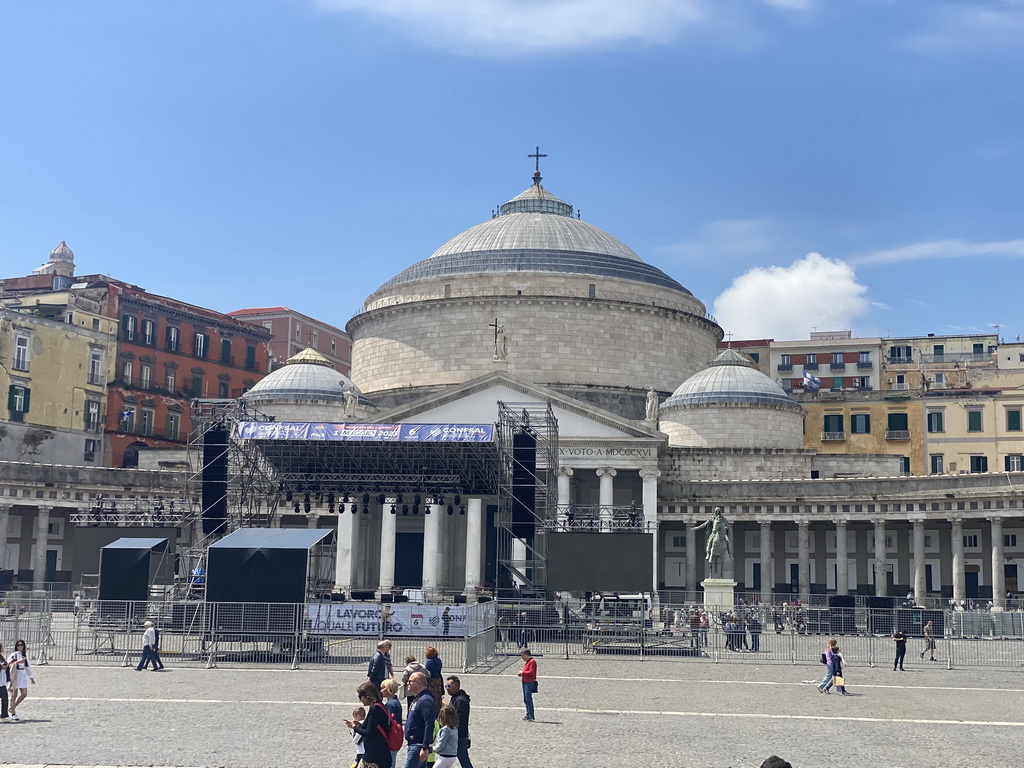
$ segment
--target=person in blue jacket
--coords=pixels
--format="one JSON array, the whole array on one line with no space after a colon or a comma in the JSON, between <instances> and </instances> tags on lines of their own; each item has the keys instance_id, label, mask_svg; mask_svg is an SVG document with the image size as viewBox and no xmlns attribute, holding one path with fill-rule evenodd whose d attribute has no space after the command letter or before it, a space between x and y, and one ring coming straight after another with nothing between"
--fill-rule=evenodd
<instances>
[{"instance_id":1,"label":"person in blue jacket","mask_svg":"<svg viewBox=\"0 0 1024 768\"><path fill-rule=\"evenodd\" d=\"M426 674L416 671L410 676L407 686L408 692L413 698L406 714L404 729L407 751L405 768L419 768L426 764L434 735L434 724L437 713L437 704L432 693L428 690Z\"/></svg>"}]
</instances>

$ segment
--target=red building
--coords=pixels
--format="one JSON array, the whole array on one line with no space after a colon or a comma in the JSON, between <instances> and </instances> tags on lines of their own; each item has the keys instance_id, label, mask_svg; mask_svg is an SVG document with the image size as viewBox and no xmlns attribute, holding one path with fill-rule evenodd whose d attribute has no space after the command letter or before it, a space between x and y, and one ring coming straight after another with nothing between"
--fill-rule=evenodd
<instances>
[{"instance_id":1,"label":"red building","mask_svg":"<svg viewBox=\"0 0 1024 768\"><path fill-rule=\"evenodd\" d=\"M307 348L312 348L328 359L340 373L349 376L351 369L351 337L343 330L285 307L267 307L263 308L249 308L233 311L229 315L245 322L262 327L274 335L270 345L272 367L277 367L296 354Z\"/></svg>"},{"instance_id":2,"label":"red building","mask_svg":"<svg viewBox=\"0 0 1024 768\"><path fill-rule=\"evenodd\" d=\"M107 437L113 466L134 466L139 446L167 446L187 442L191 432L188 402L193 398L237 398L268 373L270 332L217 312L147 292L135 286L104 278L109 291L108 308L119 321L117 377L108 389Z\"/></svg>"}]
</instances>

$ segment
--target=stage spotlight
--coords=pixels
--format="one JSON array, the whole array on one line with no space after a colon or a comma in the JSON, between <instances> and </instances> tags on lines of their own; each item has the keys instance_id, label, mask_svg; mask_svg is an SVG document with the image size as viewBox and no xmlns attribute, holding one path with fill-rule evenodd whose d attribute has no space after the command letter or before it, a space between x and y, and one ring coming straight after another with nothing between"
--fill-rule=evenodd
<instances>
[{"instance_id":1,"label":"stage spotlight","mask_svg":"<svg viewBox=\"0 0 1024 768\"><path fill-rule=\"evenodd\" d=\"M386 503L386 498L385 494L381 493L377 496L377 503L383 505Z\"/></svg>"},{"instance_id":2,"label":"stage spotlight","mask_svg":"<svg viewBox=\"0 0 1024 768\"><path fill-rule=\"evenodd\" d=\"M466 513L466 508L465 504L460 506L459 514L461 515L465 515Z\"/></svg>"},{"instance_id":3,"label":"stage spotlight","mask_svg":"<svg viewBox=\"0 0 1024 768\"><path fill-rule=\"evenodd\" d=\"M412 506L412 514L414 515L418 515L419 513L419 509L418 505L414 503ZM426 514L429 514L429 509L428 507L425 511Z\"/></svg>"},{"instance_id":4,"label":"stage spotlight","mask_svg":"<svg viewBox=\"0 0 1024 768\"><path fill-rule=\"evenodd\" d=\"M306 494L304 500L303 505L303 509L305 513L309 514L312 507L309 494Z\"/></svg>"},{"instance_id":5,"label":"stage spotlight","mask_svg":"<svg viewBox=\"0 0 1024 768\"><path fill-rule=\"evenodd\" d=\"M454 507L452 504L448 504L450 505L447 505L447 514L451 517L454 513Z\"/></svg>"},{"instance_id":6,"label":"stage spotlight","mask_svg":"<svg viewBox=\"0 0 1024 768\"><path fill-rule=\"evenodd\" d=\"M407 504L403 504L402 507L402 514L404 515L408 515L409 513L409 505Z\"/></svg>"},{"instance_id":7,"label":"stage spotlight","mask_svg":"<svg viewBox=\"0 0 1024 768\"><path fill-rule=\"evenodd\" d=\"M459 506L462 502L462 498L460 493L456 493L454 497L454 503Z\"/></svg>"},{"instance_id":8,"label":"stage spotlight","mask_svg":"<svg viewBox=\"0 0 1024 768\"><path fill-rule=\"evenodd\" d=\"M419 506L421 502L421 497L419 493L415 493L413 503L414 507L415 507Z\"/></svg>"},{"instance_id":9,"label":"stage spotlight","mask_svg":"<svg viewBox=\"0 0 1024 768\"><path fill-rule=\"evenodd\" d=\"M442 505L442 507L445 503L444 496L439 494L440 495L435 496L434 501L437 505Z\"/></svg>"},{"instance_id":10,"label":"stage spotlight","mask_svg":"<svg viewBox=\"0 0 1024 768\"><path fill-rule=\"evenodd\" d=\"M370 509L368 504L364 504L362 510L363 514L369 514L370 510Z\"/></svg>"},{"instance_id":11,"label":"stage spotlight","mask_svg":"<svg viewBox=\"0 0 1024 768\"><path fill-rule=\"evenodd\" d=\"M352 503L351 506L351 513L353 514L357 514L358 512L358 504L356 503Z\"/></svg>"},{"instance_id":12,"label":"stage spotlight","mask_svg":"<svg viewBox=\"0 0 1024 768\"><path fill-rule=\"evenodd\" d=\"M327 500L329 505L333 506L335 502L335 496L333 492L329 492L327 496Z\"/></svg>"},{"instance_id":13,"label":"stage spotlight","mask_svg":"<svg viewBox=\"0 0 1024 768\"><path fill-rule=\"evenodd\" d=\"M403 495L404 494L400 493L397 496L397 503L402 504L403 502Z\"/></svg>"},{"instance_id":14,"label":"stage spotlight","mask_svg":"<svg viewBox=\"0 0 1024 768\"><path fill-rule=\"evenodd\" d=\"M329 502L328 505L328 510L329 514L334 514L335 512L335 506L333 502Z\"/></svg>"},{"instance_id":15,"label":"stage spotlight","mask_svg":"<svg viewBox=\"0 0 1024 768\"><path fill-rule=\"evenodd\" d=\"M397 514L397 507L395 503L391 504L390 512L393 516Z\"/></svg>"},{"instance_id":16,"label":"stage spotlight","mask_svg":"<svg viewBox=\"0 0 1024 768\"><path fill-rule=\"evenodd\" d=\"M294 512L297 514L301 514L301 507L299 503L295 502L294 508Z\"/></svg>"},{"instance_id":17,"label":"stage spotlight","mask_svg":"<svg viewBox=\"0 0 1024 768\"><path fill-rule=\"evenodd\" d=\"M370 495L367 491L363 493L362 501L364 506L368 505L370 501Z\"/></svg>"},{"instance_id":18,"label":"stage spotlight","mask_svg":"<svg viewBox=\"0 0 1024 768\"><path fill-rule=\"evenodd\" d=\"M285 494L285 498L286 502L292 502L293 498L293 493L291 490L287 490Z\"/></svg>"}]
</instances>

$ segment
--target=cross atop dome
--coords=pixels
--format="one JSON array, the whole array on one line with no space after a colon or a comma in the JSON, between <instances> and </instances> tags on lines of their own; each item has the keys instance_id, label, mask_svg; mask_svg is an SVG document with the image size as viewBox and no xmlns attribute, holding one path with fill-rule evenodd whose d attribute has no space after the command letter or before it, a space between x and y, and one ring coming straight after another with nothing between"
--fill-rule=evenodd
<instances>
[{"instance_id":1,"label":"cross atop dome","mask_svg":"<svg viewBox=\"0 0 1024 768\"><path fill-rule=\"evenodd\" d=\"M539 186L542 179L539 169L539 162L540 158L545 157L545 158L549 155L540 153L539 146L536 146L535 153L529 154L527 157L535 159L535 171L533 175L533 181L534 185Z\"/></svg>"}]
</instances>

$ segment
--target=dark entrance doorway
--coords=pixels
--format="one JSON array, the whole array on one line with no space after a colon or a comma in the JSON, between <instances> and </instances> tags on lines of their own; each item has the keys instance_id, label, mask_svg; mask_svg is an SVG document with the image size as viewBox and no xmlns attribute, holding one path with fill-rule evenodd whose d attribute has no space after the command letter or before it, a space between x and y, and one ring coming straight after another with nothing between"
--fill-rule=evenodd
<instances>
[{"instance_id":1,"label":"dark entrance doorway","mask_svg":"<svg viewBox=\"0 0 1024 768\"><path fill-rule=\"evenodd\" d=\"M400 588L422 588L423 546L423 532L397 532L396 536L395 549L395 587Z\"/></svg>"}]
</instances>

